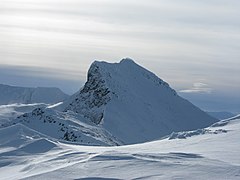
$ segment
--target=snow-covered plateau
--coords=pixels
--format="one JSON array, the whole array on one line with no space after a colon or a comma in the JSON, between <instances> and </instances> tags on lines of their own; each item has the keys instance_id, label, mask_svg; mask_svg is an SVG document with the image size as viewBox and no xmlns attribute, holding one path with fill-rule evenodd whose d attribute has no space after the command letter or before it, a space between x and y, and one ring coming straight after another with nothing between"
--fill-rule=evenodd
<instances>
[{"instance_id":1,"label":"snow-covered plateau","mask_svg":"<svg viewBox=\"0 0 240 180\"><path fill-rule=\"evenodd\" d=\"M130 59L124 59L119 63L110 63L96 61L90 66L87 77L87 81L83 87L72 96L57 104L38 101L31 104L14 104L0 105L0 179L89 179L192 179L240 179L240 158L239 154L240 146L240 115L220 121L212 117L181 97L165 82L149 71L140 66ZM5 98L10 102L13 95Z\"/></svg>"}]
</instances>

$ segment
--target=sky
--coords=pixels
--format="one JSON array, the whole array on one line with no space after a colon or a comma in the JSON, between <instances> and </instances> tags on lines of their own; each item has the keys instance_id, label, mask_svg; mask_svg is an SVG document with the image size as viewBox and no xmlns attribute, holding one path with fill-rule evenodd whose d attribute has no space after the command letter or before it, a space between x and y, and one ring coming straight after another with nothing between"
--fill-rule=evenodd
<instances>
[{"instance_id":1,"label":"sky","mask_svg":"<svg viewBox=\"0 0 240 180\"><path fill-rule=\"evenodd\" d=\"M106 0L0 0L0 83L4 84L35 87L40 86L55 86L61 88L64 92L71 94L81 88L86 80L86 74L89 67L94 60L104 60L110 62L117 62L126 57L132 58L137 63L148 69L170 84L179 94L204 110L213 111L227 111L240 113L240 6L240 0L149 0L124 0L118 1Z\"/></svg>"}]
</instances>

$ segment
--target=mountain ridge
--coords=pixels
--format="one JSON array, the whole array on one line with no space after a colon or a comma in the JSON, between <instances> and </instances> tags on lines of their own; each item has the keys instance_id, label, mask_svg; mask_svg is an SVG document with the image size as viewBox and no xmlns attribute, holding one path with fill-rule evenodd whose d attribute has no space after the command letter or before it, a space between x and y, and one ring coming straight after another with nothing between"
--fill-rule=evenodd
<instances>
[{"instance_id":1,"label":"mountain ridge","mask_svg":"<svg viewBox=\"0 0 240 180\"><path fill-rule=\"evenodd\" d=\"M69 95L68 95L63 92L58 88L54 87L35 87L37 88L31 87L23 87L0 84L0 93L1 91L0 98L0 105L3 105L15 103L22 103L26 104L37 103L46 103L50 104L55 103L62 101L63 101L69 97Z\"/></svg>"}]
</instances>

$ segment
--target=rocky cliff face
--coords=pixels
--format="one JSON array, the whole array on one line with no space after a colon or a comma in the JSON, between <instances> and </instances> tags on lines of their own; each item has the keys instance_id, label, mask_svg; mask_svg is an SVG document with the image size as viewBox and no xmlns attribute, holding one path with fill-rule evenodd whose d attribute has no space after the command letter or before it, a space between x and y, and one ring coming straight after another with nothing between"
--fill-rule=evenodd
<instances>
[{"instance_id":1,"label":"rocky cliff face","mask_svg":"<svg viewBox=\"0 0 240 180\"><path fill-rule=\"evenodd\" d=\"M104 115L105 105L110 101L111 97L111 93L107 85L106 80L102 73L100 68L97 63L93 63L90 68L88 72L88 74L87 81L84 86L80 91L80 93L76 95L74 99L65 110L66 111L70 110L83 115L87 118L88 118L93 122L96 124L100 123Z\"/></svg>"}]
</instances>

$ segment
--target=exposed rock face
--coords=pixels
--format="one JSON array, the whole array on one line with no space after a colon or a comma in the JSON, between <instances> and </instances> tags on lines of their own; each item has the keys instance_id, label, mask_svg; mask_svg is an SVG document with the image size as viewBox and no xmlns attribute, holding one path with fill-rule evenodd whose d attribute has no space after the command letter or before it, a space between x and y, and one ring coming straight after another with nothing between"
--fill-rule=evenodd
<instances>
[{"instance_id":1,"label":"exposed rock face","mask_svg":"<svg viewBox=\"0 0 240 180\"><path fill-rule=\"evenodd\" d=\"M75 99L69 105L65 110L65 111L70 110L83 115L88 118L93 122L96 124L100 123L103 117L104 113L104 107L111 98L111 94L108 87L107 86L106 81L104 77L100 72L101 70L97 64L98 63L93 63L90 68L88 72L87 82L86 82L84 86L80 91L80 93L76 95Z\"/></svg>"}]
</instances>

